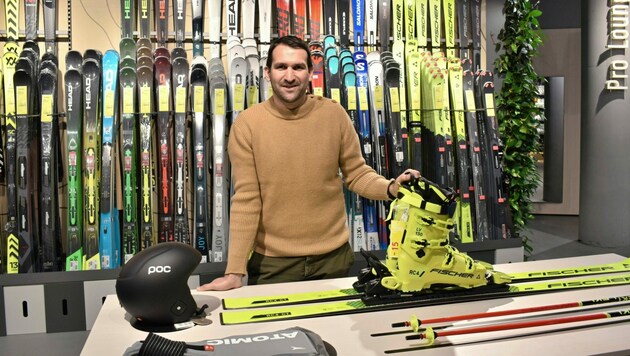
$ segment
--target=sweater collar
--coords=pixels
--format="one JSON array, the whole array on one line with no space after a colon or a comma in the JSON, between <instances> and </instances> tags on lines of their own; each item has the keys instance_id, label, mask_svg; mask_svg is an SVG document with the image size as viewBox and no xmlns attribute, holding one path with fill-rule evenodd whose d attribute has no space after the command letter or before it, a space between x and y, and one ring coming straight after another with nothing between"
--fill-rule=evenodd
<instances>
[{"instance_id":1,"label":"sweater collar","mask_svg":"<svg viewBox=\"0 0 630 356\"><path fill-rule=\"evenodd\" d=\"M279 118L287 120L294 120L301 119L312 111L315 106L316 101L313 95L309 94L306 99L304 103L299 107L297 109L291 110L278 106L274 101L273 97L269 99L265 102L265 106L270 113Z\"/></svg>"}]
</instances>

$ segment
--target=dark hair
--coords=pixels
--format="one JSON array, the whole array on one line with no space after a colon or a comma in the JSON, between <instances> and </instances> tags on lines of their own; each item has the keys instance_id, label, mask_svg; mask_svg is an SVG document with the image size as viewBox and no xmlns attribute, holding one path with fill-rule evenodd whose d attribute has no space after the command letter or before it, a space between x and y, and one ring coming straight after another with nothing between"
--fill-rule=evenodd
<instances>
[{"instance_id":1,"label":"dark hair","mask_svg":"<svg viewBox=\"0 0 630 356\"><path fill-rule=\"evenodd\" d=\"M267 58L266 63L268 70L271 70L272 60L272 55L275 48L279 45L285 45L295 49L303 49L307 54L307 64L309 72L313 69L313 64L311 59L309 47L307 45L303 40L295 36L288 35L279 38L273 41L269 49Z\"/></svg>"}]
</instances>

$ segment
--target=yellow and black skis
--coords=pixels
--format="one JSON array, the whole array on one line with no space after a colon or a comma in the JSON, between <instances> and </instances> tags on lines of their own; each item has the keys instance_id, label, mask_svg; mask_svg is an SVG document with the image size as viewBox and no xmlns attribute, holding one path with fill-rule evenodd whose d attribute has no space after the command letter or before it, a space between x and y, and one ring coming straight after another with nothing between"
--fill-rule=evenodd
<instances>
[{"instance_id":1,"label":"yellow and black skis","mask_svg":"<svg viewBox=\"0 0 630 356\"><path fill-rule=\"evenodd\" d=\"M496 285L470 289L445 292L434 292L404 296L390 300L382 299L374 304L367 303L358 299L364 295L352 289L343 289L294 294L228 299L223 299L224 309L234 309L253 308L245 310L224 311L221 315L221 322L226 325L316 317L431 305L508 297L531 294L554 292L573 289L592 288L630 284L630 259L614 263L569 268L523 272L511 274L513 282L508 285ZM565 277L582 277L569 280Z\"/></svg>"}]
</instances>

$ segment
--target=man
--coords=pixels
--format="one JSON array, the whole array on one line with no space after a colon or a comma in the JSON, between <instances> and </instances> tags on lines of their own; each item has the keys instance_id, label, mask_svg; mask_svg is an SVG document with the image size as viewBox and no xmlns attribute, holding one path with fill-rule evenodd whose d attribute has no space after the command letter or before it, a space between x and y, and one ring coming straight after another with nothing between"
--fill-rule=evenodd
<instances>
[{"instance_id":1,"label":"man","mask_svg":"<svg viewBox=\"0 0 630 356\"><path fill-rule=\"evenodd\" d=\"M368 199L386 200L397 194L399 184L410 179L411 175L419 176L419 172L410 170L393 181L380 176L366 164L361 154L358 137L347 114L341 106L332 100L307 94L313 68L308 48L302 40L293 36L278 38L270 47L264 75L271 83L273 95L270 99L241 113L231 129L228 147L232 170L235 193L232 199L230 221L230 243L225 276L199 287L198 290L226 290L241 287L243 275L248 274L248 284L272 283L326 278L345 277L354 260L354 254L348 242L349 231L345 223L346 219L341 179L338 173L341 168L347 187Z\"/></svg>"}]
</instances>

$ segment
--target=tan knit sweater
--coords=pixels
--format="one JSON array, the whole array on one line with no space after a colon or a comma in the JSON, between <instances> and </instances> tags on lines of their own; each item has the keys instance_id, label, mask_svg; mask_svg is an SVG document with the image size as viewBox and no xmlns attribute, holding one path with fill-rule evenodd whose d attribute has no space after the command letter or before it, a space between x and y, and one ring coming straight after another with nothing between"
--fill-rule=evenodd
<instances>
[{"instance_id":1,"label":"tan knit sweater","mask_svg":"<svg viewBox=\"0 0 630 356\"><path fill-rule=\"evenodd\" d=\"M226 273L246 273L247 260L252 249L266 256L302 256L325 254L341 246L349 240L342 187L342 181L339 175L340 168L350 189L369 199L387 200L387 189L390 181L379 175L367 165L361 155L359 140L350 120L342 107L334 101L316 96L309 96L304 105L294 111L278 107L272 98L241 113L231 128L228 149L232 170L235 192L231 203L229 252Z\"/></svg>"}]
</instances>

